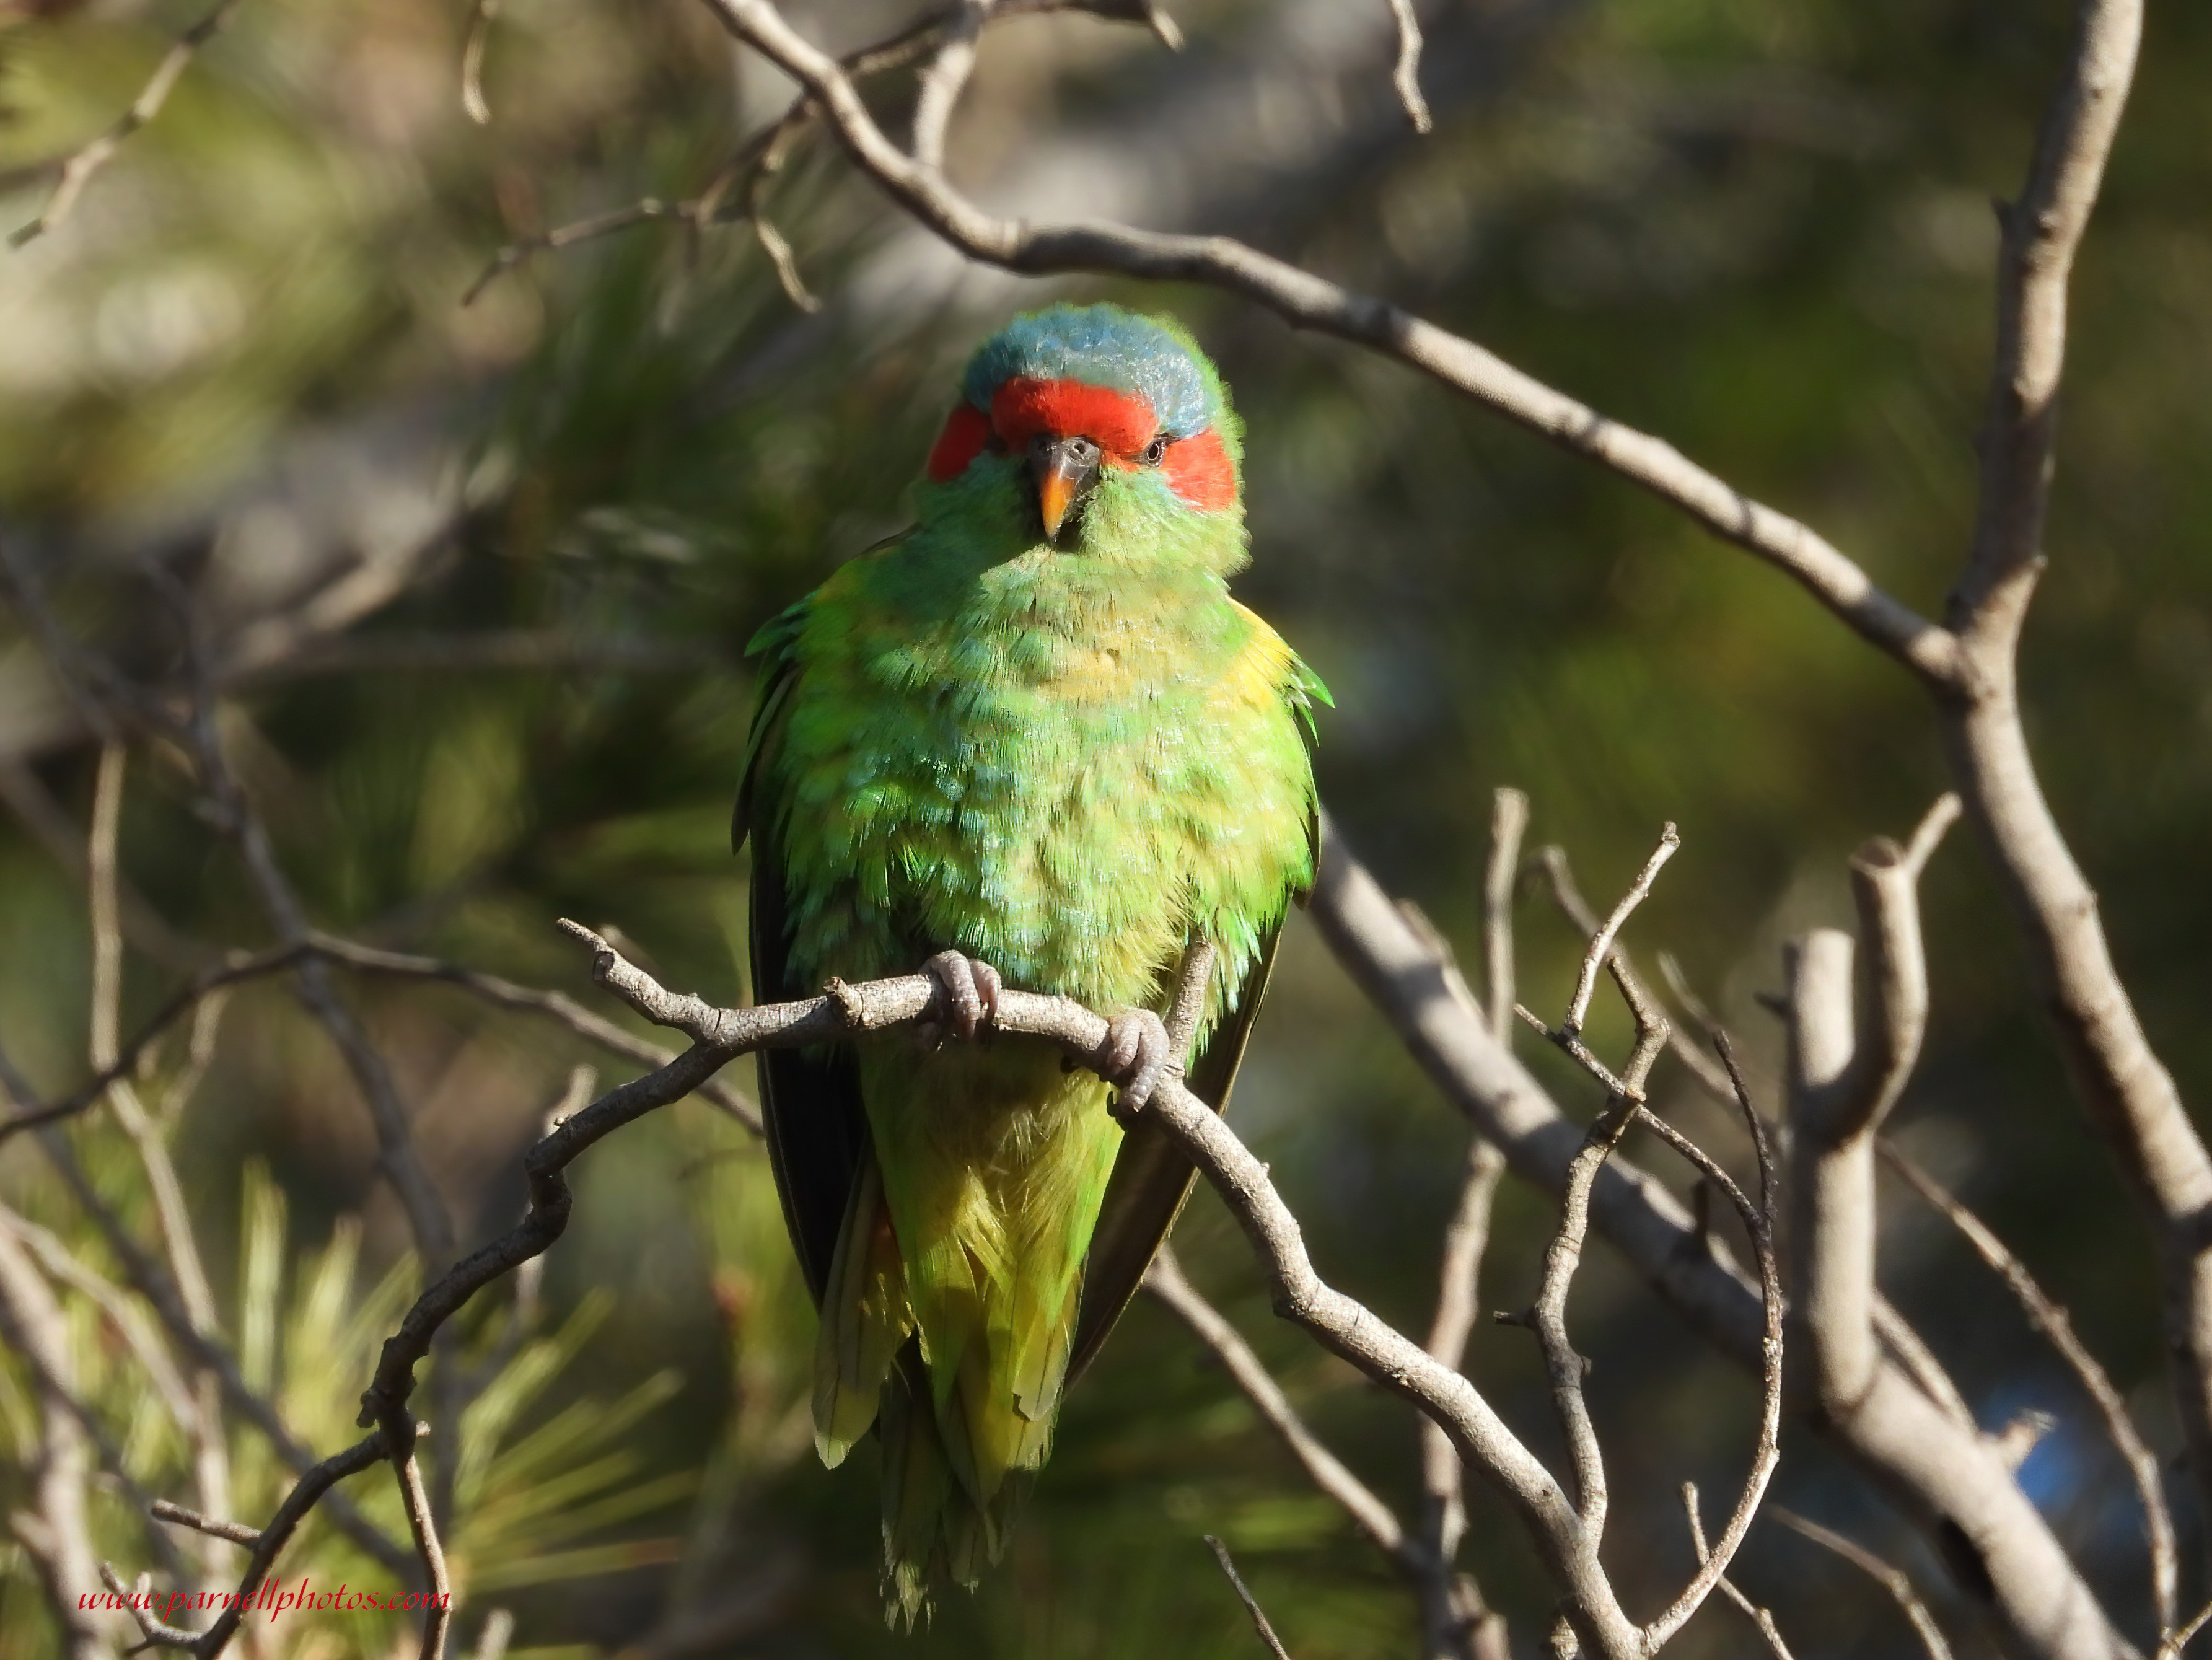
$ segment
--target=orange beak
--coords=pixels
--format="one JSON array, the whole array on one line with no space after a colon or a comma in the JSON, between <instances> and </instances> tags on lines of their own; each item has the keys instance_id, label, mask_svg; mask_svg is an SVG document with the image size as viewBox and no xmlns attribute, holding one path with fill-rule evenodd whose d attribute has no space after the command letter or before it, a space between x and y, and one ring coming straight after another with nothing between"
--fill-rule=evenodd
<instances>
[{"instance_id":1,"label":"orange beak","mask_svg":"<svg viewBox=\"0 0 2212 1660\"><path fill-rule=\"evenodd\" d=\"M1039 482L1039 503L1045 535L1048 540L1055 539L1076 496L1076 482L1060 471L1045 473Z\"/></svg>"},{"instance_id":2,"label":"orange beak","mask_svg":"<svg viewBox=\"0 0 2212 1660\"><path fill-rule=\"evenodd\" d=\"M1056 544L1059 533L1075 506L1097 480L1102 456L1098 445L1083 437L1056 438L1040 434L1030 447L1029 466L1036 486L1040 515L1046 538Z\"/></svg>"}]
</instances>

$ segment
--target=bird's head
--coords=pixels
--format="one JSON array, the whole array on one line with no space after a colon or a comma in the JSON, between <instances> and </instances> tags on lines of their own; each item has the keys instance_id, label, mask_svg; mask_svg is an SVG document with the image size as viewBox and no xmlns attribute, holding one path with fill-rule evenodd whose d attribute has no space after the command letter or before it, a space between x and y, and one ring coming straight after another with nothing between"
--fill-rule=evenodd
<instances>
[{"instance_id":1,"label":"bird's head","mask_svg":"<svg viewBox=\"0 0 2212 1660\"><path fill-rule=\"evenodd\" d=\"M1133 544L1185 546L1217 566L1241 562L1240 430L1217 372L1183 330L1170 323L1102 303L1086 307L1062 305L1018 317L980 348L965 370L961 393L928 458L927 477L938 484L984 492L1055 550L1094 553Z\"/></svg>"}]
</instances>

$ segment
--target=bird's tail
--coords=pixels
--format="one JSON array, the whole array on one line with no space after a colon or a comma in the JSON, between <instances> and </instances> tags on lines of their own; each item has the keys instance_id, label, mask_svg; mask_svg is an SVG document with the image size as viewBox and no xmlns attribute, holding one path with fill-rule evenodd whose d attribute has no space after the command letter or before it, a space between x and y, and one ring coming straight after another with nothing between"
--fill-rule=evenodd
<instances>
[{"instance_id":1,"label":"bird's tail","mask_svg":"<svg viewBox=\"0 0 2212 1660\"><path fill-rule=\"evenodd\" d=\"M986 1564L998 1561L1029 1487L1028 1472L1017 1472L1002 1481L988 1502L978 1505L957 1467L972 1460L951 1445L932 1395L918 1345L909 1345L882 1389L880 1421L883 1438L882 1523L884 1559L883 1588L886 1622L908 1630L930 1614L932 1585L949 1582L973 1590Z\"/></svg>"},{"instance_id":2,"label":"bird's tail","mask_svg":"<svg viewBox=\"0 0 2212 1660\"><path fill-rule=\"evenodd\" d=\"M930 1584L946 1581L973 1588L984 1566L999 1559L1030 1481L1048 1451L1079 1298L1079 1267L1096 1198L1057 1207L1078 1211L1081 1225L1023 1241L1024 1273L986 1268L986 1231L1003 1237L1003 1226L945 1225L929 1246L906 1261L878 1163L868 1157L856 1181L824 1291L815 1363L813 1405L817 1445L825 1464L838 1465L872 1423L882 1434L886 1618L909 1627L927 1611ZM969 1181L965 1205L948 1205L946 1213L970 1212L981 1194Z\"/></svg>"}]
</instances>

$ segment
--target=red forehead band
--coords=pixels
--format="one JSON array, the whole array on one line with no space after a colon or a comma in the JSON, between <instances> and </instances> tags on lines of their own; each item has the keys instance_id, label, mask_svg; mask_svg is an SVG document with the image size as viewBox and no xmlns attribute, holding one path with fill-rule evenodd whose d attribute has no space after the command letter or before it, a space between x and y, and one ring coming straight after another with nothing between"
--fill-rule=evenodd
<instances>
[{"instance_id":1,"label":"red forehead band","mask_svg":"<svg viewBox=\"0 0 2212 1660\"><path fill-rule=\"evenodd\" d=\"M992 397L992 425L1010 449L1022 449L1040 431L1058 437L1081 436L1092 440L1110 455L1133 460L1158 431L1156 418L1147 401L1139 397L1069 380L1042 380L1016 376L1004 382Z\"/></svg>"},{"instance_id":2,"label":"red forehead band","mask_svg":"<svg viewBox=\"0 0 2212 1660\"><path fill-rule=\"evenodd\" d=\"M994 394L989 417L963 401L950 413L927 459L927 475L933 480L945 483L962 474L995 435L1008 451L1021 452L1037 434L1086 437L1099 444L1109 465L1135 467L1158 431L1150 404L1139 397L1068 380L1048 380L1017 377L1005 382ZM1226 508L1237 499L1234 470L1218 433L1210 428L1187 439L1170 441L1159 465L1176 494L1191 506L1205 509Z\"/></svg>"}]
</instances>

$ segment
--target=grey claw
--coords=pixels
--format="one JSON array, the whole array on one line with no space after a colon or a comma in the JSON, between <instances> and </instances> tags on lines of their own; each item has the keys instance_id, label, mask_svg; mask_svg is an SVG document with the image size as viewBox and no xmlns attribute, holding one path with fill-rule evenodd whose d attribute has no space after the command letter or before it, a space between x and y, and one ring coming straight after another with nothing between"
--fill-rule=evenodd
<instances>
[{"instance_id":1,"label":"grey claw","mask_svg":"<svg viewBox=\"0 0 2212 1660\"><path fill-rule=\"evenodd\" d=\"M1002 981L992 965L949 949L930 958L923 970L935 978L945 991L947 1007L945 1023L952 1035L964 1041L972 1040L981 1028L995 1019Z\"/></svg>"},{"instance_id":2,"label":"grey claw","mask_svg":"<svg viewBox=\"0 0 2212 1660\"><path fill-rule=\"evenodd\" d=\"M1170 1056L1170 1043L1164 1026L1158 1014L1147 1010L1133 1010L1113 1018L1099 1058L1101 1073L1119 1090L1118 1109L1127 1116L1139 1115L1149 1103L1166 1070Z\"/></svg>"},{"instance_id":3,"label":"grey claw","mask_svg":"<svg viewBox=\"0 0 2212 1660\"><path fill-rule=\"evenodd\" d=\"M1000 1000L1003 987L1001 976L994 966L980 958L968 958L967 962L981 1006L983 1025L987 1027L994 1025L998 1018Z\"/></svg>"}]
</instances>

